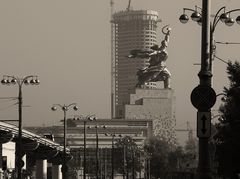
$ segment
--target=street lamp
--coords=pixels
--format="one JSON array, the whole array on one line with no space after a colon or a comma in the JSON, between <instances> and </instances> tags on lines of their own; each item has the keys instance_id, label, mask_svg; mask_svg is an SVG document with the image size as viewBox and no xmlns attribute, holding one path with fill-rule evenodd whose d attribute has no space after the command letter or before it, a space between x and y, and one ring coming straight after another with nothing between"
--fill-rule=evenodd
<instances>
[{"instance_id":1,"label":"street lamp","mask_svg":"<svg viewBox=\"0 0 240 179\"><path fill-rule=\"evenodd\" d=\"M128 137L130 136L126 136L126 138L122 138L123 146L123 179L127 179L129 178L128 173L129 172L128 167L128 162L127 157L128 159L127 155L129 153L125 150L128 149L128 146L125 145L128 144L130 140L129 139Z\"/></svg>"},{"instance_id":2,"label":"street lamp","mask_svg":"<svg viewBox=\"0 0 240 179\"><path fill-rule=\"evenodd\" d=\"M240 11L240 9L236 9L226 12L224 7L220 8L214 17L212 22L209 21L210 11L210 0L202 0L202 6L200 14L201 16L199 20L201 19L202 29L202 35L201 58L201 68L198 74L200 80L200 84L192 91L191 96L191 101L194 107L198 108L197 127L197 132L199 139L199 159L198 166L197 175L199 179L212 179L210 168L210 161L208 145L208 141L211 134L211 107L215 104L216 100L216 95L215 91L211 88L212 68L212 64L215 47L213 39L213 35L216 27L219 21L223 22L227 25L230 26L234 24L234 20L231 18L230 14L233 12ZM182 14L179 19L183 23L187 23L189 19L185 12L186 10L196 13L198 9L193 10L193 9L184 8L183 16ZM239 15L236 19L238 25L240 22L240 18ZM210 37L210 42L208 41Z\"/></svg>"},{"instance_id":3,"label":"street lamp","mask_svg":"<svg viewBox=\"0 0 240 179\"><path fill-rule=\"evenodd\" d=\"M99 145L98 132L98 128L101 128L106 129L107 127L105 125L101 126L95 125L94 128L95 128L96 140L96 179L100 178L99 177ZM91 128L89 125L88 128Z\"/></svg>"},{"instance_id":4,"label":"street lamp","mask_svg":"<svg viewBox=\"0 0 240 179\"><path fill-rule=\"evenodd\" d=\"M123 136L121 134L117 135L114 133L105 133L106 136L111 136L112 138L112 143L111 158L111 165L112 169L111 167L112 171L111 170L112 174L111 176L113 177L111 178L114 179L114 138L118 136L121 137Z\"/></svg>"},{"instance_id":5,"label":"street lamp","mask_svg":"<svg viewBox=\"0 0 240 179\"><path fill-rule=\"evenodd\" d=\"M82 120L83 118L84 128L84 153L83 164L84 168L83 171L83 175L84 177L82 178L86 179L86 125L87 121L96 121L96 116L94 115L89 115L85 117L83 117L80 115L81 116L76 116L75 115L74 120Z\"/></svg>"},{"instance_id":6,"label":"street lamp","mask_svg":"<svg viewBox=\"0 0 240 179\"><path fill-rule=\"evenodd\" d=\"M13 76L4 75L2 80L1 81L2 84L5 85L18 85L19 90L18 99L18 108L19 116L18 137L18 141L16 147L16 155L17 179L21 179L22 177L22 168L24 164L22 160L23 153L22 150L22 88L23 84L28 85L38 85L40 82L37 76L30 75L22 78L17 77Z\"/></svg>"},{"instance_id":7,"label":"street lamp","mask_svg":"<svg viewBox=\"0 0 240 179\"><path fill-rule=\"evenodd\" d=\"M56 111L58 106L59 108L60 106L60 108L64 113L64 118L63 122L64 130L64 136L63 136L64 138L63 143L64 147L63 152L63 156L62 173L63 179L67 179L68 178L67 176L67 172L68 168L67 168L66 151L66 144L67 142L66 131L67 133L66 129L67 125L66 127L66 112L71 108L69 107L73 107L73 110L77 111L78 110L78 106L77 108L76 103L74 103L67 105L53 104L53 106L51 108L52 111Z\"/></svg>"},{"instance_id":8,"label":"street lamp","mask_svg":"<svg viewBox=\"0 0 240 179\"><path fill-rule=\"evenodd\" d=\"M235 22L233 18L231 17L231 13L238 11L240 11L240 9L235 9L228 11L226 11L226 7L224 6L220 8L214 16L213 19L214 20L210 22L210 45L209 50L210 54L209 65L209 70L212 71L212 63L214 59L215 51L216 48L214 39L214 35L215 29L218 23L220 22L224 23L228 26L232 26ZM191 16L193 21L194 21L201 25L202 23L202 8L197 7L199 6L194 6L196 7L195 10L187 8L183 8L183 14L179 17L180 22L184 24L188 22L189 19L187 13L186 15L185 11L191 11L193 12ZM236 21L240 26L240 16L237 16ZM200 8L200 12L198 11Z\"/></svg>"}]
</instances>

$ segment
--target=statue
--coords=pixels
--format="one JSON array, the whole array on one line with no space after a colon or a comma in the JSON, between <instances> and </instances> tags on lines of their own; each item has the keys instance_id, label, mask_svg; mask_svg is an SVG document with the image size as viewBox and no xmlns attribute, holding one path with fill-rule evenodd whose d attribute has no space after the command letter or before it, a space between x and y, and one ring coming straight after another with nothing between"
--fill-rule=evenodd
<instances>
[{"instance_id":1,"label":"statue","mask_svg":"<svg viewBox=\"0 0 240 179\"><path fill-rule=\"evenodd\" d=\"M168 57L167 48L169 42L169 38L171 30L172 29L168 27L169 25L162 27L162 31L165 36L164 40L162 40L160 48L158 45L151 46L151 50L132 50L130 53L129 58L134 58L138 57L139 58L149 58L149 66L138 70L137 73L138 78L138 82L135 87L140 87L146 83L149 82L163 81L164 83L164 88L170 88L170 78L171 74L170 73L166 67L166 61ZM165 31L166 28L166 33Z\"/></svg>"}]
</instances>

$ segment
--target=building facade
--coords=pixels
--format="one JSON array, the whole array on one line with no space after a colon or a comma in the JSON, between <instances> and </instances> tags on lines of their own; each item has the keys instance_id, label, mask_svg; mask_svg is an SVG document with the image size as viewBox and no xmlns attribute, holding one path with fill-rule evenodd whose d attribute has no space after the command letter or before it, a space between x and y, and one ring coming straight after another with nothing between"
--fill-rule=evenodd
<instances>
[{"instance_id":1,"label":"building facade","mask_svg":"<svg viewBox=\"0 0 240 179\"><path fill-rule=\"evenodd\" d=\"M158 14L156 11L146 10L128 10L124 11L118 12L112 15L112 80L112 118L124 118L124 105L129 104L130 100L130 94L135 91L135 86L137 82L137 75L136 77L137 70L146 67L148 59L141 59L139 58L131 59L127 57L130 53L131 50L138 49L142 49L146 50L157 43L157 36L156 34L158 18Z\"/></svg>"},{"instance_id":2,"label":"building facade","mask_svg":"<svg viewBox=\"0 0 240 179\"><path fill-rule=\"evenodd\" d=\"M138 146L143 146L145 139L149 138L153 135L153 131L152 120L148 119L98 119L95 121L86 121L85 131L86 137L86 148L96 148L96 137L98 138L98 142L99 148L111 148L112 142L112 137L105 134L115 134L116 138L114 139L119 139L121 134L121 137L129 136L135 141ZM71 149L83 147L84 143L84 119L77 120L69 119L67 123L68 127L67 128L67 144ZM51 127L28 127L27 129L31 130L41 135L45 135L50 133L54 135L56 141L63 144L63 126L53 126ZM96 126L98 127L96 131Z\"/></svg>"},{"instance_id":3,"label":"building facade","mask_svg":"<svg viewBox=\"0 0 240 179\"><path fill-rule=\"evenodd\" d=\"M125 115L125 119L143 119L147 120L147 119L152 121L152 134L161 138L165 140L173 146L176 145L176 137L175 128L176 124L175 109L175 101L174 90L170 89L151 89L147 88L147 89L136 88L135 93L130 95L130 104L125 106L124 111Z\"/></svg>"}]
</instances>

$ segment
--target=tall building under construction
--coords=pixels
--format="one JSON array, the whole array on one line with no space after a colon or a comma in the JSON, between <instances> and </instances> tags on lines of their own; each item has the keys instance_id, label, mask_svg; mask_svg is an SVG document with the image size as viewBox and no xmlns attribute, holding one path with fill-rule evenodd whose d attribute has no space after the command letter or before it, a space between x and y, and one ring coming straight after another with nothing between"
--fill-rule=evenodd
<instances>
[{"instance_id":1,"label":"tall building under construction","mask_svg":"<svg viewBox=\"0 0 240 179\"><path fill-rule=\"evenodd\" d=\"M148 10L131 10L128 8L127 10L118 12L113 14L111 18L112 28L112 90L112 118L124 118L124 106L130 102L130 94L134 92L137 81L137 70L146 66L148 59L141 59L139 58L131 59L127 57L132 49L148 49L157 43L157 34L156 34L158 18L158 14L156 11Z\"/></svg>"}]
</instances>

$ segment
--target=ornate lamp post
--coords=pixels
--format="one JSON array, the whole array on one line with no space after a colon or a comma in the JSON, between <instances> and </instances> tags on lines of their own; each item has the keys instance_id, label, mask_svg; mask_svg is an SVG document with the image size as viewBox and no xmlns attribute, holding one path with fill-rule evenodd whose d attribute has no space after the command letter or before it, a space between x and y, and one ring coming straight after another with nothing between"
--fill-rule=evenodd
<instances>
[{"instance_id":1,"label":"ornate lamp post","mask_svg":"<svg viewBox=\"0 0 240 179\"><path fill-rule=\"evenodd\" d=\"M213 21L210 22L210 43L209 50L210 54L209 67L210 72L212 69L212 61L214 60L215 54L215 50L216 48L214 38L214 33L218 23L220 22L224 23L228 26L232 26L234 24L234 20L231 16L231 13L238 11L240 11L240 9L235 9L228 11L226 11L226 7L224 6L223 5L217 12L213 18ZM202 25L202 8L195 6L195 9L183 8L183 14L179 17L180 22L184 24L188 22L189 18L185 11L189 11L193 12L191 16L191 19L196 22L200 25ZM240 17L239 15L236 19L236 21L240 26ZM200 13L199 11L200 9Z\"/></svg>"},{"instance_id":2,"label":"ornate lamp post","mask_svg":"<svg viewBox=\"0 0 240 179\"><path fill-rule=\"evenodd\" d=\"M67 173L68 168L67 168L66 151L66 145L67 141L66 132L67 132L66 127L67 129L66 122L66 113L72 106L75 111L79 110L78 109L78 106L77 108L76 103L71 103L73 104L65 105L55 104L51 107L52 111L56 111L58 106L59 108L60 106L60 108L64 113L64 118L63 122L65 123L63 123L64 129L64 134L63 138L64 136L63 147L64 145L63 154L63 158L62 173L63 179L67 179L68 178Z\"/></svg>"},{"instance_id":3,"label":"ornate lamp post","mask_svg":"<svg viewBox=\"0 0 240 179\"><path fill-rule=\"evenodd\" d=\"M215 104L216 100L216 95L215 91L211 88L212 68L212 64L215 47L213 39L214 32L217 25L219 21L223 21L226 25L230 26L234 24L234 20L229 16L233 12L240 11L240 9L236 9L229 11L225 11L225 7L220 8L215 16L214 15L213 21L210 22L209 18L210 14L210 0L202 0L202 8L195 7L195 10L186 8L183 9L183 15L180 16L179 20L183 23L187 23L189 19L185 12L186 11L192 11L193 13L191 17L193 21L195 21L202 25L202 35L201 58L201 67L200 71L198 75L200 80L200 84L192 91L191 96L191 101L194 107L198 108L197 128L197 132L199 139L199 161L198 166L197 175L199 179L212 179L210 168L210 161L208 141L211 134L211 107ZM236 19L238 25L240 22L240 15ZM198 12L199 8L202 11Z\"/></svg>"},{"instance_id":4,"label":"ornate lamp post","mask_svg":"<svg viewBox=\"0 0 240 179\"><path fill-rule=\"evenodd\" d=\"M38 85L40 82L37 76L30 75L22 78L17 77L13 76L4 75L2 80L1 81L2 84L5 85L18 85L19 90L18 99L18 106L19 118L18 135L18 139L16 147L16 155L17 179L22 179L22 168L24 164L23 163L22 158L23 154L22 149L22 88L23 84L27 85L31 84L32 85Z\"/></svg>"},{"instance_id":5,"label":"ornate lamp post","mask_svg":"<svg viewBox=\"0 0 240 179\"><path fill-rule=\"evenodd\" d=\"M86 125L87 121L96 121L96 116L94 115L89 115L85 117L80 116L76 116L75 115L74 120L83 120L84 126L84 152L83 165L83 169L84 167L83 172L83 178L86 179Z\"/></svg>"}]
</instances>

